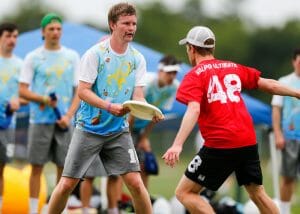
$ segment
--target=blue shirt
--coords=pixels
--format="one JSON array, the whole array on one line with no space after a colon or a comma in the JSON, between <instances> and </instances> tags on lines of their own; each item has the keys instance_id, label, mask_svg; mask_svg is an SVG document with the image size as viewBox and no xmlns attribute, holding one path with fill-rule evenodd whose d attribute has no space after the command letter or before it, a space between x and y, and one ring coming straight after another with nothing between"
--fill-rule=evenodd
<instances>
[{"instance_id":1,"label":"blue shirt","mask_svg":"<svg viewBox=\"0 0 300 214\"><path fill-rule=\"evenodd\" d=\"M18 98L18 89L19 91L18 80L19 76L22 66L22 60L15 56L11 56L13 57L7 58L0 57L0 126L2 127L6 127L4 126L9 125L9 127L14 128L15 126L15 119L11 120L11 118L8 118L5 112L8 104L9 103L11 99ZM11 121L6 121L9 120Z\"/></svg>"},{"instance_id":2,"label":"blue shirt","mask_svg":"<svg viewBox=\"0 0 300 214\"><path fill-rule=\"evenodd\" d=\"M172 107L175 100L176 92L179 85L179 81L175 79L171 85L167 85L161 88L158 84L158 78L156 73L147 73L147 82L144 91L145 98L148 103L153 105L157 107L163 111L161 112L169 111ZM133 128L133 130L138 132L145 128L149 123L151 121L135 118Z\"/></svg>"},{"instance_id":3,"label":"blue shirt","mask_svg":"<svg viewBox=\"0 0 300 214\"><path fill-rule=\"evenodd\" d=\"M282 107L282 127L283 133L286 139L291 140L300 140L300 100L294 97L286 96L281 96L277 95L275 96L274 96L272 101L272 105L274 105ZM279 80L281 83L292 88L299 89L300 89L300 77L295 74L295 72L292 73L281 78Z\"/></svg>"},{"instance_id":4,"label":"blue shirt","mask_svg":"<svg viewBox=\"0 0 300 214\"><path fill-rule=\"evenodd\" d=\"M73 91L78 82L77 75L79 63L79 55L74 51L63 47L56 51L52 51L48 50L43 47L40 47L28 54L25 59L24 64L24 68L21 73L20 82L29 83L33 92L43 96L49 96L50 93L55 93L58 100L57 107L62 115L66 114L71 104L73 97ZM56 122L57 118L53 110L50 106L46 106L36 102L30 102L30 123L39 124L52 124Z\"/></svg>"},{"instance_id":5,"label":"blue shirt","mask_svg":"<svg viewBox=\"0 0 300 214\"><path fill-rule=\"evenodd\" d=\"M130 44L124 54L118 54L114 52L110 46L110 39L106 39L89 49L82 58L80 68L80 75L79 80L93 84L92 85L92 91L103 100L106 100L112 103L123 103L123 102L131 99L135 87L144 85L143 79L146 71L146 65L144 57L135 49ZM76 127L85 131L101 135L108 135L119 132L128 128L127 116L117 117L102 109L97 108L81 100L81 104L76 116Z\"/></svg>"}]
</instances>

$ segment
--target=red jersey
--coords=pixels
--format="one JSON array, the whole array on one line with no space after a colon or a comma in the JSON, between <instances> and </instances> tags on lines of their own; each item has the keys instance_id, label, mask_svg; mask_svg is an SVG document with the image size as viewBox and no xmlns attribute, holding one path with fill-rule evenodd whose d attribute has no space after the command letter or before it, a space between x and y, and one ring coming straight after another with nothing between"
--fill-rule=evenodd
<instances>
[{"instance_id":1,"label":"red jersey","mask_svg":"<svg viewBox=\"0 0 300 214\"><path fill-rule=\"evenodd\" d=\"M217 148L237 148L256 144L256 137L252 119L241 96L241 92L242 88L251 89L257 88L257 83L261 73L258 70L228 61L212 59L203 61L186 74L177 92L176 99L181 102L187 105L190 101L195 101L200 103L200 115L198 119L198 124L205 141L204 145L208 147Z\"/></svg>"}]
</instances>

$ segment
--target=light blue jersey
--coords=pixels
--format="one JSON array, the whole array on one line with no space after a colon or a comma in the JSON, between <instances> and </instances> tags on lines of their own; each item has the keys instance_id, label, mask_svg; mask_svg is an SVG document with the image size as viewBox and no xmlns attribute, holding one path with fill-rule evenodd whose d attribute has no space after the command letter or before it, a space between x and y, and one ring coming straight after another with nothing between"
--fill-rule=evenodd
<instances>
[{"instance_id":1,"label":"light blue jersey","mask_svg":"<svg viewBox=\"0 0 300 214\"><path fill-rule=\"evenodd\" d=\"M56 51L47 50L43 47L40 47L27 55L24 62L24 68L22 71L20 78L20 82L27 83L30 85L30 90L42 96L48 96L52 93L55 93L58 100L57 106L61 114L62 115L66 114L71 104L73 98L74 86L76 86L78 81L77 75L79 63L79 55L74 51L63 47ZM43 105L36 102L30 102L30 123L37 124L52 124L56 122L57 118L52 107Z\"/></svg>"},{"instance_id":2,"label":"light blue jersey","mask_svg":"<svg viewBox=\"0 0 300 214\"><path fill-rule=\"evenodd\" d=\"M296 140L300 141L300 102L297 98L286 96L274 96L273 100L272 101L272 105L276 105L282 107L282 127L285 138L289 140ZM279 83L280 82L285 85L296 89L300 89L300 77L299 77L294 73L293 73L279 79Z\"/></svg>"},{"instance_id":3,"label":"light blue jersey","mask_svg":"<svg viewBox=\"0 0 300 214\"><path fill-rule=\"evenodd\" d=\"M11 99L20 97L18 95L19 86L18 88L18 80L19 76L22 66L22 60L15 56L13 56L9 58L4 58L0 57L0 127L5 127L5 126L9 125L9 128L14 128L15 126L15 119L11 120L12 121L8 124L9 120L10 120L6 114L5 112L8 104L9 103Z\"/></svg>"},{"instance_id":4,"label":"light blue jersey","mask_svg":"<svg viewBox=\"0 0 300 214\"><path fill-rule=\"evenodd\" d=\"M144 76L146 69L146 65L144 57L135 49L129 45L125 53L123 54L118 54L113 51L110 46L110 40L107 39L89 49L82 58L80 68L80 76L79 80L93 84L92 85L92 91L103 100L107 100L112 103L123 103L123 102L131 99L135 86L144 86ZM81 100L81 104L76 116L76 127L85 131L101 135L108 135L119 132L128 128L127 116L121 117L116 117L105 110L94 107Z\"/></svg>"},{"instance_id":5,"label":"light blue jersey","mask_svg":"<svg viewBox=\"0 0 300 214\"><path fill-rule=\"evenodd\" d=\"M159 87L158 82L158 78L156 73L148 73L147 76L147 81L146 86L144 89L144 95L147 102L157 107L163 111L163 112L167 111L171 109L175 100L176 92L179 85L179 81L175 79L171 85L168 85L163 87ZM134 121L133 130L137 132L138 132L143 129L148 125L150 121L138 119L136 118Z\"/></svg>"}]
</instances>

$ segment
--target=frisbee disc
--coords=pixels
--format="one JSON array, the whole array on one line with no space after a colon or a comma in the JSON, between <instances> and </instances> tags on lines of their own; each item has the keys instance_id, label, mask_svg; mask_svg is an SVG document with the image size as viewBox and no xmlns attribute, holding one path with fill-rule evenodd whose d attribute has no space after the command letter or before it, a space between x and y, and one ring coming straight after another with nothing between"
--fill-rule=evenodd
<instances>
[{"instance_id":1,"label":"frisbee disc","mask_svg":"<svg viewBox=\"0 0 300 214\"><path fill-rule=\"evenodd\" d=\"M155 106L145 102L141 101L133 100L128 100L130 101L126 101L123 103L123 107L127 107L130 109L130 113L134 116L141 119L148 120L152 120L152 119L154 116L163 117L163 115L160 109Z\"/></svg>"}]
</instances>

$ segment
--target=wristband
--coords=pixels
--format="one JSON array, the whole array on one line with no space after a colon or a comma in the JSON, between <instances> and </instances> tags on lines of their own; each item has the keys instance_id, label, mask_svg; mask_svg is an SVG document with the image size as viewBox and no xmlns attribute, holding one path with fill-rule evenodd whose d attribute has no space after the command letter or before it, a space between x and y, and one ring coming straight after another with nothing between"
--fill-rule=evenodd
<instances>
[{"instance_id":1,"label":"wristband","mask_svg":"<svg viewBox=\"0 0 300 214\"><path fill-rule=\"evenodd\" d=\"M48 96L43 96L43 100L42 103L46 105L48 104Z\"/></svg>"},{"instance_id":2,"label":"wristband","mask_svg":"<svg viewBox=\"0 0 300 214\"><path fill-rule=\"evenodd\" d=\"M112 104L113 103L109 102L107 107L107 111L110 112L111 106Z\"/></svg>"}]
</instances>

